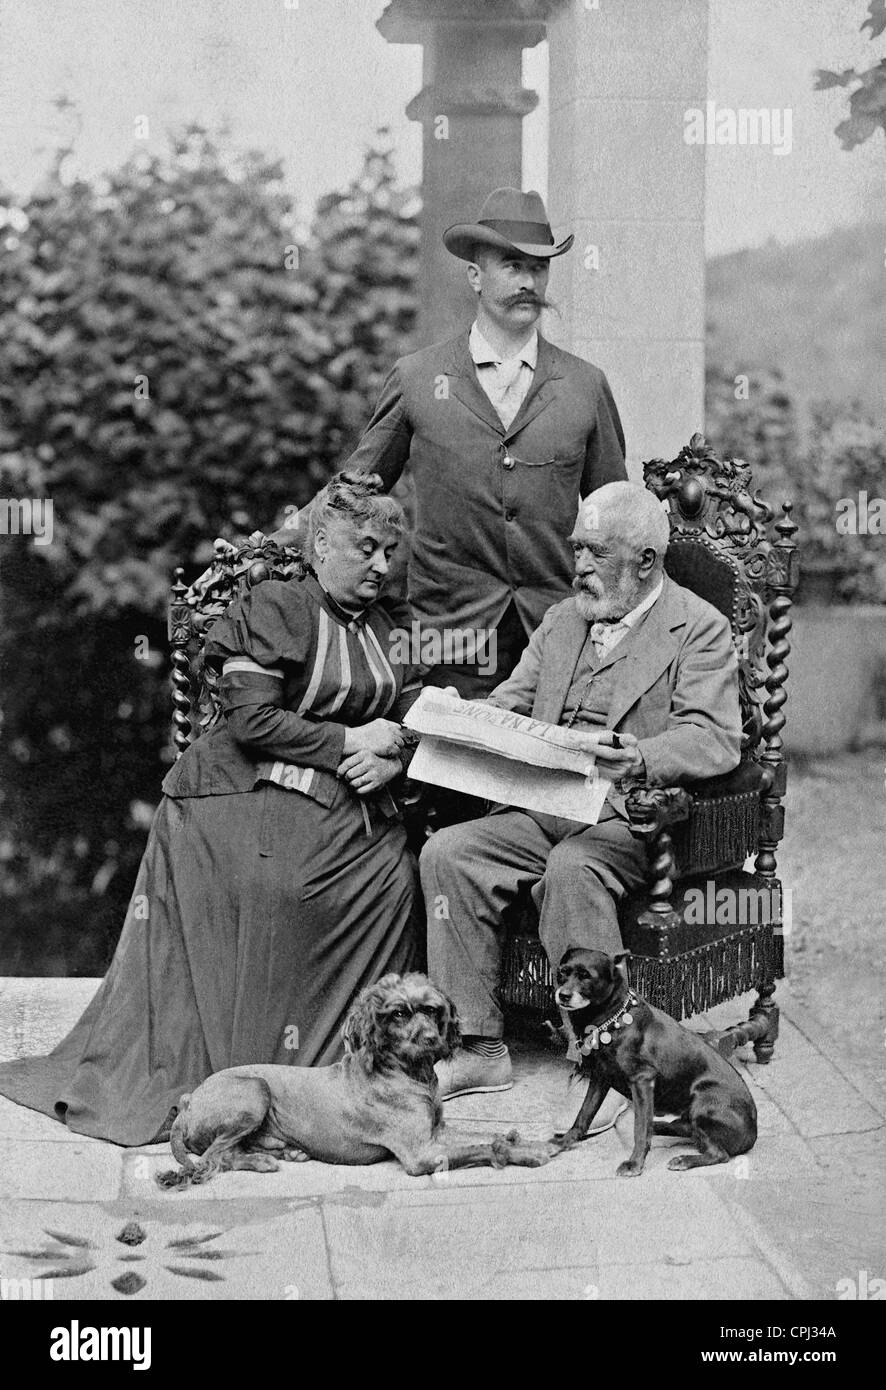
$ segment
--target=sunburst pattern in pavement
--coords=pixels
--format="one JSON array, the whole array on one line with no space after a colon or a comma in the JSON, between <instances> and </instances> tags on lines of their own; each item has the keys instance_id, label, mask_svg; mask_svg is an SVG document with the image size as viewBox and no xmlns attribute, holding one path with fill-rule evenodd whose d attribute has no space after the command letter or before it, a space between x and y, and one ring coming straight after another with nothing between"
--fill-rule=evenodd
<instances>
[{"instance_id":1,"label":"sunburst pattern in pavement","mask_svg":"<svg viewBox=\"0 0 886 1390\"><path fill-rule=\"evenodd\" d=\"M40 1268L39 1275L42 1281L73 1279L95 1271L101 1258L101 1247L89 1239L51 1228L42 1228L52 1243L39 1248L18 1249L5 1248L5 1253L34 1261L41 1265L50 1265L50 1269ZM254 1252L241 1252L215 1247L203 1249L224 1233L215 1231L199 1235L181 1237L167 1242L162 1248L165 1254L163 1268L174 1275L206 1282L224 1282L225 1274L211 1265ZM148 1232L134 1217L126 1223L113 1239L128 1250L115 1256L119 1264L132 1264L144 1261L152 1251L138 1252L136 1248L145 1244L149 1238ZM111 1286L122 1295L134 1295L147 1286L149 1274L127 1268L110 1279Z\"/></svg>"}]
</instances>

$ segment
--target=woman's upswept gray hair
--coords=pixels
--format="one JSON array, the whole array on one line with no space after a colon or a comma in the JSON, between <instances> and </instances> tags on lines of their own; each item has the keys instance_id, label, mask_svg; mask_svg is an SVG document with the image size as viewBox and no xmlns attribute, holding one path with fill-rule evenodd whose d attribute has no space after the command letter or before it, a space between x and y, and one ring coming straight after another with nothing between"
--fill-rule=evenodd
<instances>
[{"instance_id":1,"label":"woman's upswept gray hair","mask_svg":"<svg viewBox=\"0 0 886 1390\"><path fill-rule=\"evenodd\" d=\"M384 493L384 483L379 474L341 471L333 476L315 498L310 515L310 540L312 549L317 530L334 517L349 519L353 522L364 522L383 527L399 536L405 530L406 520L402 507L395 499Z\"/></svg>"}]
</instances>

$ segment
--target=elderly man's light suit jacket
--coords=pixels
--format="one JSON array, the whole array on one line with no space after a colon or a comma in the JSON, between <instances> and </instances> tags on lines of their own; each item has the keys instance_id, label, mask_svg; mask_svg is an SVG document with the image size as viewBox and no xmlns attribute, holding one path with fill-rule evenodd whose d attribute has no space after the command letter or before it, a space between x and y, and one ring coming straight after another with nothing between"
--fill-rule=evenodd
<instances>
[{"instance_id":1,"label":"elderly man's light suit jacket","mask_svg":"<svg viewBox=\"0 0 886 1390\"><path fill-rule=\"evenodd\" d=\"M618 413L604 373L598 368L539 337L537 364L529 391L510 427L504 428L477 378L466 332L400 359L392 369L362 439L345 467L379 473L389 489L396 483L407 462L415 484L415 523L409 565L409 601L425 628L494 628L513 600L528 634L539 624L548 607L569 592L574 565L568 539L581 496L609 481L625 479L624 440Z\"/></svg>"},{"instance_id":2,"label":"elderly man's light suit jacket","mask_svg":"<svg viewBox=\"0 0 886 1390\"><path fill-rule=\"evenodd\" d=\"M710 778L731 771L739 763L741 728L736 659L729 622L713 606L666 577L662 593L636 631L625 638L599 664L599 669L618 665L606 728L636 735L646 766L648 785L663 786ZM512 676L493 691L489 703L559 725L564 705L590 625L579 613L573 596L553 606L533 635Z\"/></svg>"}]
</instances>

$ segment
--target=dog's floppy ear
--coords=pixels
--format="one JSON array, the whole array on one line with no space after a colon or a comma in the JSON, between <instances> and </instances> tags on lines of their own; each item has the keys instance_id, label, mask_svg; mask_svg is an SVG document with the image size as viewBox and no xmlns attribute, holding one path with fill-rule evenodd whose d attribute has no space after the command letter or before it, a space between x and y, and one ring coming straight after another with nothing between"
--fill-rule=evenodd
<instances>
[{"instance_id":1,"label":"dog's floppy ear","mask_svg":"<svg viewBox=\"0 0 886 1390\"><path fill-rule=\"evenodd\" d=\"M357 1057L361 1055L367 1044L367 1026L368 1020L366 1007L362 997L353 1004L342 1028L342 1037L346 1052Z\"/></svg>"},{"instance_id":2,"label":"dog's floppy ear","mask_svg":"<svg viewBox=\"0 0 886 1390\"><path fill-rule=\"evenodd\" d=\"M440 996L445 1007L444 1014L441 1025L441 1031L447 1051L447 1056L452 1054L461 1042L461 1031L456 1007L449 997L440 992Z\"/></svg>"},{"instance_id":3,"label":"dog's floppy ear","mask_svg":"<svg viewBox=\"0 0 886 1390\"><path fill-rule=\"evenodd\" d=\"M346 1051L355 1057L366 1071L372 1071L377 1043L377 1009L379 1001L379 989L375 986L363 990L354 1003L346 1019L342 1032L342 1036Z\"/></svg>"},{"instance_id":4,"label":"dog's floppy ear","mask_svg":"<svg viewBox=\"0 0 886 1390\"><path fill-rule=\"evenodd\" d=\"M612 959L613 973L619 975L626 985L630 985L628 962L630 961L632 954L628 949L613 956Z\"/></svg>"}]
</instances>

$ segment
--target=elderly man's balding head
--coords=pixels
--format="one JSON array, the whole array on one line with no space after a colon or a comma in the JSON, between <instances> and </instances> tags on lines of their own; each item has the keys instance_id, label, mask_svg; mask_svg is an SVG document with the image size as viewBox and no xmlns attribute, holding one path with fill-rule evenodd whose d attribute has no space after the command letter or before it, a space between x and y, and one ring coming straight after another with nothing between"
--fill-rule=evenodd
<instances>
[{"instance_id":1,"label":"elderly man's balding head","mask_svg":"<svg viewBox=\"0 0 886 1390\"><path fill-rule=\"evenodd\" d=\"M594 491L582 501L570 540L575 555L576 575L573 585L579 610L586 619L594 621L620 619L646 597L659 582L669 537L668 518L663 506L645 487L629 482L612 482Z\"/></svg>"}]
</instances>

